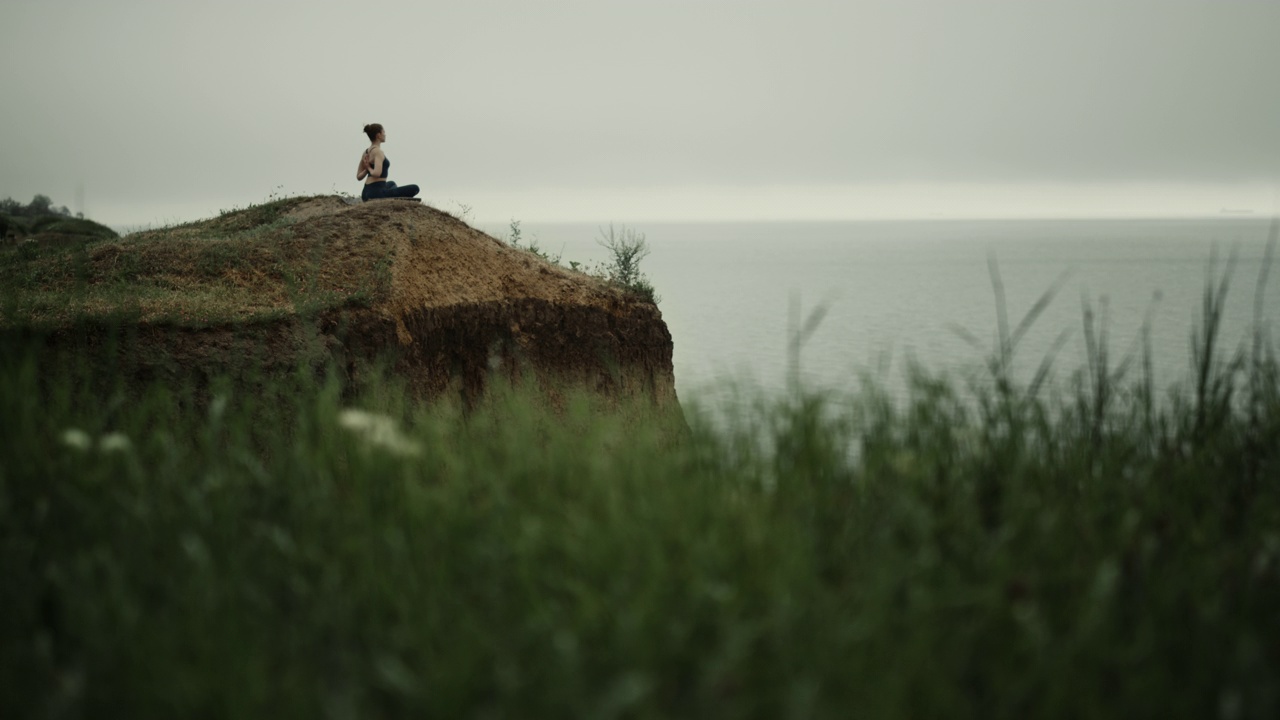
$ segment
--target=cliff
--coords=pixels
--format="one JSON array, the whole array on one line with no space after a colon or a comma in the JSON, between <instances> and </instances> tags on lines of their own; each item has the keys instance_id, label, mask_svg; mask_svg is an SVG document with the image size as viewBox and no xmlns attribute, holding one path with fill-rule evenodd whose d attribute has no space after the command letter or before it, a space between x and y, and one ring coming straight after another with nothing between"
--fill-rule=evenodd
<instances>
[{"instance_id":1,"label":"cliff","mask_svg":"<svg viewBox=\"0 0 1280 720\"><path fill-rule=\"evenodd\" d=\"M291 372L300 366L337 369L356 387L382 362L417 395L429 399L451 391L473 400L493 377L531 377L548 390L571 382L614 397L648 396L657 406L675 406L671 337L656 305L598 278L566 269L487 235L448 214L416 202L391 201L351 204L340 197L292 198L229 213L208 220L75 247L18 247L0 255L0 285L4 293L0 330L6 341L36 338L53 352L61 350L124 370L129 379L206 382L216 376L251 377Z\"/></svg>"}]
</instances>

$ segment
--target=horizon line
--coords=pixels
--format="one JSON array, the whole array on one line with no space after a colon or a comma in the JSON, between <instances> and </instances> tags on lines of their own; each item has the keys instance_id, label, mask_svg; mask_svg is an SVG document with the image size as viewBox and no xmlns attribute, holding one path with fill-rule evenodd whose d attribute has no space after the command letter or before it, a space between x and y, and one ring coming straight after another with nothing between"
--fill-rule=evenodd
<instances>
[{"instance_id":1,"label":"horizon line","mask_svg":"<svg viewBox=\"0 0 1280 720\"><path fill-rule=\"evenodd\" d=\"M744 218L667 218L592 220L580 219L515 219L525 225L635 225L639 224L666 225L794 224L819 223L996 222L1032 221L1037 222L1092 222L1105 221L1128 222L1177 221L1280 221L1280 213L1236 212L1223 212L1213 213L1057 214L994 214L909 216L875 216ZM102 223L123 236L139 232L158 230L211 219L217 216L164 223ZM513 219L500 220L489 218L466 219L458 218L475 229L484 226L508 226ZM458 217L447 209L424 203L426 207Z\"/></svg>"}]
</instances>

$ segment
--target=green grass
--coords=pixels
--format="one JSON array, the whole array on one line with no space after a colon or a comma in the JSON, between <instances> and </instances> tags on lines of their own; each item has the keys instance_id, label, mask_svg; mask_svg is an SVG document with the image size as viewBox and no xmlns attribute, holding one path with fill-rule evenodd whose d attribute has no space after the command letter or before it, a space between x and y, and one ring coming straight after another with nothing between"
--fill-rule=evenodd
<instances>
[{"instance_id":1,"label":"green grass","mask_svg":"<svg viewBox=\"0 0 1280 720\"><path fill-rule=\"evenodd\" d=\"M338 384L303 373L256 388L213 387L209 404L182 388L153 387L142 396L91 394L77 369L39 367L23 347L0 352L0 716L177 717L861 717L880 718L1275 717L1280 710L1280 384L1274 347L1264 342L1242 362L1216 348L1211 326L1196 331L1210 371L1164 401L1116 372L1095 323L1090 364L1071 393L1032 392L993 363L987 378L966 384L916 370L906 402L892 402L873 380L856 396L837 398L794 392L735 414L727 428L688 406L689 433L677 439L659 433L640 407L608 412L584 395L557 416L522 389L495 393L466 415L450 402L414 407L391 379L349 399Z\"/></svg>"},{"instance_id":2,"label":"green grass","mask_svg":"<svg viewBox=\"0 0 1280 720\"><path fill-rule=\"evenodd\" d=\"M59 215L44 215L32 216L12 215L0 213L0 236L10 232L20 239L25 239L30 235L38 242L42 236L60 236L64 238L75 238L85 242L118 238L117 233L105 226L90 220Z\"/></svg>"},{"instance_id":3,"label":"green grass","mask_svg":"<svg viewBox=\"0 0 1280 720\"><path fill-rule=\"evenodd\" d=\"M303 198L264 203L197 223L134 234L125 238L86 244L27 244L0 250L0 327L59 329L86 322L105 322L127 316L144 323L189 327L268 321L294 313L303 314L344 307L366 306L387 292L390 282L387 257L371 247L338 260L324 256L333 246L294 236L294 221L283 214Z\"/></svg>"}]
</instances>

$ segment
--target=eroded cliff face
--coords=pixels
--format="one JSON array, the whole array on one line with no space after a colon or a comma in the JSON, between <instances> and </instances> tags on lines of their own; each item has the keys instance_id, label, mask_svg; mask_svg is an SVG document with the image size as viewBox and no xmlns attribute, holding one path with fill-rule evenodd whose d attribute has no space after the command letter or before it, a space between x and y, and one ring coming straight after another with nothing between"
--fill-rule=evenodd
<instances>
[{"instance_id":1,"label":"eroded cliff face","mask_svg":"<svg viewBox=\"0 0 1280 720\"><path fill-rule=\"evenodd\" d=\"M510 377L531 374L547 389L565 381L618 397L650 396L658 405L675 401L671 337L656 306L596 279L547 262L527 251L512 248L444 213L413 203L388 201L345 211L353 222L380 224L382 237L393 241L390 289L386 301L371 308L374 316L382 320L348 336L361 345L356 355L367 357L395 344L396 367L421 395L430 397L456 384L472 395L482 390L487 378L496 374Z\"/></svg>"},{"instance_id":2,"label":"eroded cliff face","mask_svg":"<svg viewBox=\"0 0 1280 720\"><path fill-rule=\"evenodd\" d=\"M255 208L187 226L147 233L89 248L88 282L110 282L111 268L131 267L131 282L171 288L175 296L140 291L122 326L119 312L81 313L63 324L43 317L39 323L5 322L7 336L40 334L49 346L107 359L137 379L196 380L221 376L268 376L305 366L338 368L357 387L382 362L424 400L455 392L472 401L496 378L532 379L554 396L568 384L618 398L649 398L656 406L677 408L672 365L672 340L657 306L597 278L563 268L487 235L448 214L412 201L379 201L352 205L338 197L291 199L268 211ZM211 310L199 303L204 296L233 298ZM185 319L204 312L199 323Z\"/></svg>"},{"instance_id":3,"label":"eroded cliff face","mask_svg":"<svg viewBox=\"0 0 1280 720\"><path fill-rule=\"evenodd\" d=\"M531 378L551 392L564 383L621 398L649 397L659 406L676 400L671 369L671 339L655 308L624 304L612 308L556 303L540 298L520 298L509 300L404 309L391 320L349 316L327 326L327 337L344 338L345 356L356 361L377 356L394 358L396 373L407 380L417 395L430 398L455 387L471 399L477 396L493 376L515 379ZM349 365L353 379L360 377L357 364ZM353 323L344 331L341 325L343 320Z\"/></svg>"}]
</instances>

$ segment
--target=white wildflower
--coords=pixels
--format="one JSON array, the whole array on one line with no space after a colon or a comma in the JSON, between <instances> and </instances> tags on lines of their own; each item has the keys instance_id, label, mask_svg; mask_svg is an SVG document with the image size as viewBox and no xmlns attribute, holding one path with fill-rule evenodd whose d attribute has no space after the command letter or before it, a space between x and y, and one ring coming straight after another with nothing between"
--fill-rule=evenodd
<instances>
[{"instance_id":1,"label":"white wildflower","mask_svg":"<svg viewBox=\"0 0 1280 720\"><path fill-rule=\"evenodd\" d=\"M356 409L345 409L339 415L339 425L362 436L371 445L380 447L394 454L404 456L419 456L422 450L420 445L407 437L401 432L392 418Z\"/></svg>"},{"instance_id":2,"label":"white wildflower","mask_svg":"<svg viewBox=\"0 0 1280 720\"><path fill-rule=\"evenodd\" d=\"M211 401L209 408L209 416L211 420L217 420L221 418L225 411L228 403L228 398L224 395L218 395Z\"/></svg>"},{"instance_id":3,"label":"white wildflower","mask_svg":"<svg viewBox=\"0 0 1280 720\"><path fill-rule=\"evenodd\" d=\"M339 415L339 423L344 427L351 430L359 432L369 430L379 419L386 420L390 418L385 418L357 409L344 409Z\"/></svg>"},{"instance_id":4,"label":"white wildflower","mask_svg":"<svg viewBox=\"0 0 1280 720\"><path fill-rule=\"evenodd\" d=\"M100 437L98 443L98 447L101 452L125 452L131 449L131 442L127 436L122 433L116 432L111 432Z\"/></svg>"},{"instance_id":5,"label":"white wildflower","mask_svg":"<svg viewBox=\"0 0 1280 720\"><path fill-rule=\"evenodd\" d=\"M68 428L61 434L61 441L63 445L82 452L90 449L92 445L92 438L85 432L77 428Z\"/></svg>"}]
</instances>

